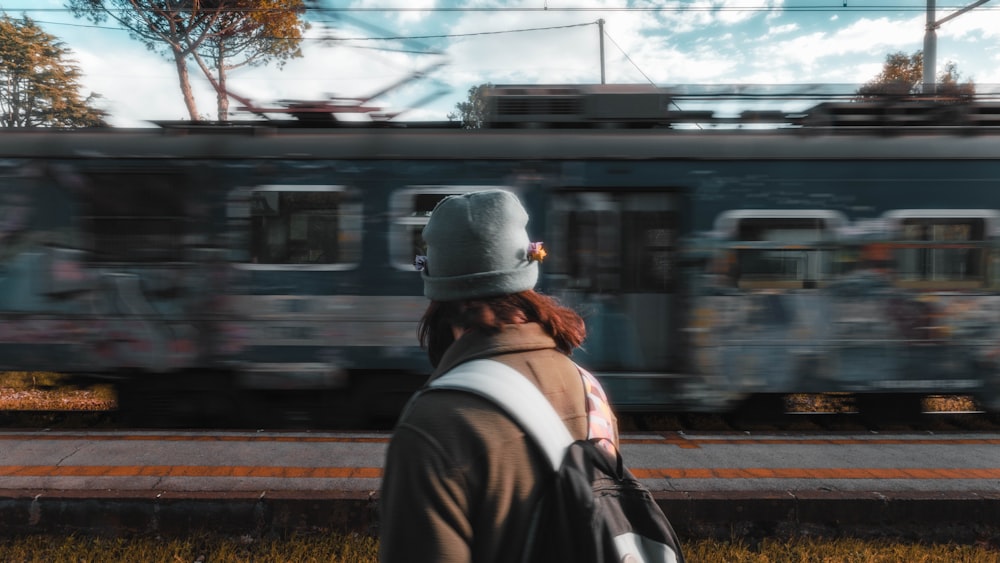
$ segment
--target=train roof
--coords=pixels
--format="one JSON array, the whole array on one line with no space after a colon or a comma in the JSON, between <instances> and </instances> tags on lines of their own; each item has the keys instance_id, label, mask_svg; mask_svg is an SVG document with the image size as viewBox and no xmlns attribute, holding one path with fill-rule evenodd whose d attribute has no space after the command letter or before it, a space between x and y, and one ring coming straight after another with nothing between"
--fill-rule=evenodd
<instances>
[{"instance_id":1,"label":"train roof","mask_svg":"<svg viewBox=\"0 0 1000 563\"><path fill-rule=\"evenodd\" d=\"M460 129L457 122L401 122L389 120L346 121L311 119L304 123L284 119L223 122L157 122L158 128L66 130L40 129L10 129L0 132L0 158L44 157L70 159L121 158L152 159L371 159L609 160L838 159L1000 159L1000 102L989 97L955 99L914 97L849 98L842 94L798 112L770 110L745 111L734 117L720 117L710 110L690 110L690 101L787 100L797 95L728 88L669 89L643 85L508 85L490 87L486 93L488 116L482 129Z\"/></svg>"},{"instance_id":2,"label":"train roof","mask_svg":"<svg viewBox=\"0 0 1000 563\"><path fill-rule=\"evenodd\" d=\"M882 129L854 130L848 135L838 130L706 130L696 131L609 129L570 130L552 129L451 130L414 128L388 129L255 129L251 131L176 131L151 128L59 131L41 129L0 131L0 158L17 159L39 157L69 159L131 158L138 159L273 159L439 160L462 159L508 160L647 160L818 159L822 160L877 159L1000 159L1000 130L970 132L965 128L910 128L903 132Z\"/></svg>"},{"instance_id":3,"label":"train roof","mask_svg":"<svg viewBox=\"0 0 1000 563\"><path fill-rule=\"evenodd\" d=\"M760 126L794 128L839 128L873 127L894 128L946 126L972 128L1000 126L1000 99L991 92L955 95L859 95L857 91L833 85L721 85L717 86L693 85L664 88L650 85L503 85L490 87L485 93L487 125L495 128L523 127L527 124L541 124L551 127L660 127L675 128L690 124L702 127L737 127ZM719 107L730 106L728 114L720 112ZM785 109L794 104L798 109Z\"/></svg>"}]
</instances>

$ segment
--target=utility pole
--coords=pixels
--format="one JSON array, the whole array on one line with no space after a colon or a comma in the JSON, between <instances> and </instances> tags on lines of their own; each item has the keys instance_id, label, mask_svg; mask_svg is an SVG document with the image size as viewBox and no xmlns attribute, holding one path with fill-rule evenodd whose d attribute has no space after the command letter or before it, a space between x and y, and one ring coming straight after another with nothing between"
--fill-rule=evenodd
<instances>
[{"instance_id":1,"label":"utility pole","mask_svg":"<svg viewBox=\"0 0 1000 563\"><path fill-rule=\"evenodd\" d=\"M939 20L935 20L936 5L934 0L927 0L925 33L923 55L923 85L922 90L924 94L936 94L936 29L942 24L991 0L979 0Z\"/></svg>"},{"instance_id":2,"label":"utility pole","mask_svg":"<svg viewBox=\"0 0 1000 563\"><path fill-rule=\"evenodd\" d=\"M603 29L605 21L603 18L598 20L599 31L600 49L600 60L601 80L601 84L605 84L605 77L604 36Z\"/></svg>"},{"instance_id":3,"label":"utility pole","mask_svg":"<svg viewBox=\"0 0 1000 563\"><path fill-rule=\"evenodd\" d=\"M936 62L936 29L939 24L935 22L935 10L936 12L935 0L927 0L925 34L924 41L922 71L923 84L922 91L924 95L931 95L935 93L936 89Z\"/></svg>"}]
</instances>

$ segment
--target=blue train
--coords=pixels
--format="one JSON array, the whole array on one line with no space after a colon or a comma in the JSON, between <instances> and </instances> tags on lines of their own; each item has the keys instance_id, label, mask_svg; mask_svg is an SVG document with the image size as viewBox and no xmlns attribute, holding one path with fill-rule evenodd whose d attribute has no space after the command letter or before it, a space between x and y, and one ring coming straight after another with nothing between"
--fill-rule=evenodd
<instances>
[{"instance_id":1,"label":"blue train","mask_svg":"<svg viewBox=\"0 0 1000 563\"><path fill-rule=\"evenodd\" d=\"M498 89L493 98L496 126L478 130L387 124L297 128L243 125L84 131L11 130L0 133L0 370L45 371L111 379L119 385L122 408L155 417L181 413L214 419L254 416L261 405L288 402L287 414L349 424L368 417L391 417L431 370L415 332L426 302L412 259L422 251L420 232L435 204L446 195L500 186L518 193L533 217L528 230L548 248L539 288L581 311L590 333L577 359L600 376L619 410L725 412L750 400L796 393L844 392L909 408L932 394L971 394L987 410L1000 410L1000 133L988 124L848 124L843 104L813 120L771 129L679 127L662 116L650 120L643 103L662 109L662 100L620 91L609 102L586 96ZM987 106L961 115L1000 115Z\"/></svg>"}]
</instances>

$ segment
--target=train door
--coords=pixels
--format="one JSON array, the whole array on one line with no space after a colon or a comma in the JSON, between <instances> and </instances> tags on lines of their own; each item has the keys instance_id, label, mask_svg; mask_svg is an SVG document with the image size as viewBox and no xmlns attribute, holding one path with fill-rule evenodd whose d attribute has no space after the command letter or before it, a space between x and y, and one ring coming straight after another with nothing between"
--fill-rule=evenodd
<instances>
[{"instance_id":1,"label":"train door","mask_svg":"<svg viewBox=\"0 0 1000 563\"><path fill-rule=\"evenodd\" d=\"M54 242L39 249L38 273L43 273L44 284L36 284L62 320L59 325L73 331L77 349L54 357L64 365L75 360L81 362L69 371L114 374L119 412L124 420L137 424L168 424L178 411L215 412L209 406L193 407L194 402L171 391L186 384L213 385L217 380L207 376L204 369L210 362L220 285L211 273L221 253L214 244L210 168L187 161L107 161L99 160L61 167L55 177L60 192L73 195L70 208L64 196L52 198L52 218L71 219L59 226Z\"/></svg>"},{"instance_id":2,"label":"train door","mask_svg":"<svg viewBox=\"0 0 1000 563\"><path fill-rule=\"evenodd\" d=\"M361 263L362 203L360 191L349 185L304 182L293 184L262 184L237 188L229 193L227 204L227 230L229 235L233 281L229 298L231 321L223 332L219 351L229 365L236 366L241 387L266 391L307 392L311 390L346 386L346 369L350 367L351 351L368 338L364 307L359 298L358 271Z\"/></svg>"},{"instance_id":3,"label":"train door","mask_svg":"<svg viewBox=\"0 0 1000 563\"><path fill-rule=\"evenodd\" d=\"M652 381L678 369L676 358L679 354L676 246L682 197L675 193L660 191L627 191L615 189L606 191L568 191L555 194L547 219L549 256L543 270L546 290L581 312L587 324L588 336L578 357L579 361L602 376L614 402L620 407L637 406L657 401L669 402L670 398L655 395L667 387Z\"/></svg>"},{"instance_id":4,"label":"train door","mask_svg":"<svg viewBox=\"0 0 1000 563\"><path fill-rule=\"evenodd\" d=\"M101 162L95 166L71 164L53 168L52 176L25 175L6 182L0 205L0 295L0 314L5 320L0 332L18 344L3 350L4 366L19 369L90 373L129 370L161 372L190 367L199 361L199 344L195 321L203 299L192 245L202 242L204 227L191 196L195 182L190 169L157 163L126 164Z\"/></svg>"}]
</instances>

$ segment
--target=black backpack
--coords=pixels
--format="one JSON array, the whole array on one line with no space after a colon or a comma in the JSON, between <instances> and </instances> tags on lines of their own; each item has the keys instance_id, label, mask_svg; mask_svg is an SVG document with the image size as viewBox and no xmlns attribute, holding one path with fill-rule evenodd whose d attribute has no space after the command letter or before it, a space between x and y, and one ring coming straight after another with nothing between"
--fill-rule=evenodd
<instances>
[{"instance_id":1,"label":"black backpack","mask_svg":"<svg viewBox=\"0 0 1000 563\"><path fill-rule=\"evenodd\" d=\"M628 470L617 452L613 456L593 440L574 440L551 405L537 387L513 368L492 360L475 360L460 365L430 383L430 387L461 390L474 393L498 405L532 437L554 468L553 480L535 511L529 537L522 560L526 563L684 563L680 543L669 521L649 492Z\"/></svg>"}]
</instances>

